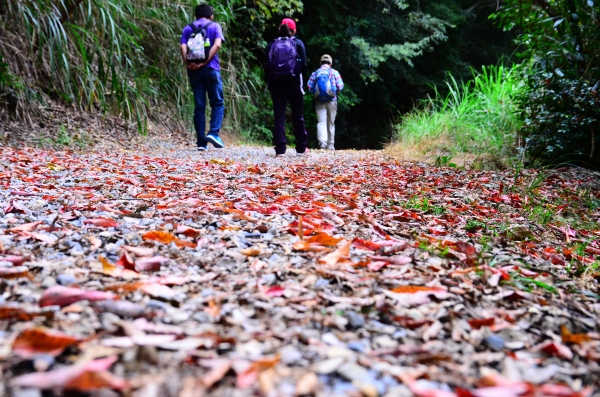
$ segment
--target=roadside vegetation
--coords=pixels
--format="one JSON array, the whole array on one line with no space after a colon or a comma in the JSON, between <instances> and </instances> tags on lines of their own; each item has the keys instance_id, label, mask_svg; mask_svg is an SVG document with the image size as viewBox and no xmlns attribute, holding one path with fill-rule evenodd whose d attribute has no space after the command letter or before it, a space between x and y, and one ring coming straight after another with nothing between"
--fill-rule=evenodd
<instances>
[{"instance_id":1,"label":"roadside vegetation","mask_svg":"<svg viewBox=\"0 0 600 397\"><path fill-rule=\"evenodd\" d=\"M473 70L473 79L465 82L459 82L450 74L443 93L435 88L434 97L422 101L418 109L406 115L395 128L395 143L389 147L389 151L407 160L429 160L438 165L472 165L481 168L487 165L496 166L516 157L515 133L522 124L517 115L517 105L514 98L525 89L516 66L510 68L490 66L482 68L481 74Z\"/></svg>"},{"instance_id":2,"label":"roadside vegetation","mask_svg":"<svg viewBox=\"0 0 600 397\"><path fill-rule=\"evenodd\" d=\"M480 74L474 73L472 81L457 83L456 76L450 75L443 92L436 86L434 99L422 101L420 107L406 115L394 128L394 138L390 150L408 159L431 159L438 164L469 164L479 168L498 165L555 166L568 163L597 168L600 164L597 146L597 134L600 129L600 32L598 28L600 12L598 1L576 2L564 0L505 0L492 16L500 27L516 33L515 43L518 47L512 67L507 70L501 67L483 67Z\"/></svg>"}]
</instances>

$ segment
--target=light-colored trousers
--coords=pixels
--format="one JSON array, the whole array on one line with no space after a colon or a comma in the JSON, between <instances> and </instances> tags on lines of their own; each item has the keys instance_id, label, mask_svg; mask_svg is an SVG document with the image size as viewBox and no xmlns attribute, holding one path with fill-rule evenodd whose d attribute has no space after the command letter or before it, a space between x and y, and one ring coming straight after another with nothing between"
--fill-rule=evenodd
<instances>
[{"instance_id":1,"label":"light-colored trousers","mask_svg":"<svg viewBox=\"0 0 600 397\"><path fill-rule=\"evenodd\" d=\"M322 103L316 102L316 112L318 120L317 129L317 137L321 148L326 148L330 150L334 150L335 134L335 120L337 112L337 100Z\"/></svg>"}]
</instances>

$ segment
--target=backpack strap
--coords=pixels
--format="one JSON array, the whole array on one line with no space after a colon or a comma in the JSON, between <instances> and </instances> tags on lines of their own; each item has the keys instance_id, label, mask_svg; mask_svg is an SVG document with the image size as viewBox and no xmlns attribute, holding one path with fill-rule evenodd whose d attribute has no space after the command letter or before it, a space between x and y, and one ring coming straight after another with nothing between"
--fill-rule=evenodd
<instances>
[{"instance_id":1,"label":"backpack strap","mask_svg":"<svg viewBox=\"0 0 600 397\"><path fill-rule=\"evenodd\" d=\"M192 23L187 26L190 26L193 34L196 34L202 30L204 30L210 25L214 23L213 21L209 21L206 25L202 26L202 25L197 26L193 23Z\"/></svg>"}]
</instances>

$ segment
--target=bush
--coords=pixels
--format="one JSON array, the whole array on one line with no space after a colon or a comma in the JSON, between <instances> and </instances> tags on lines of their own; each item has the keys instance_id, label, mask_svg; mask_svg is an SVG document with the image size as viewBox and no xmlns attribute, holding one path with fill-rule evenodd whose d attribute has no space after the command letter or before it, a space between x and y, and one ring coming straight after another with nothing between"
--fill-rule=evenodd
<instances>
[{"instance_id":1,"label":"bush","mask_svg":"<svg viewBox=\"0 0 600 397\"><path fill-rule=\"evenodd\" d=\"M528 85L533 88L525 95L521 97L522 115L524 122L521 133L525 139L525 149L528 155L528 162L539 160L546 162L554 162L575 161L590 165L600 166L600 157L596 141L596 132L600 131L600 97L598 93L600 81L596 82L593 87L591 82L571 79L558 75L556 71L550 71L540 66L531 70L528 76Z\"/></svg>"},{"instance_id":2,"label":"bush","mask_svg":"<svg viewBox=\"0 0 600 397\"><path fill-rule=\"evenodd\" d=\"M468 154L479 155L488 154L500 158L506 158L514 155L516 132L521 126L516 113L516 106L513 98L523 90L524 86L520 80L518 67L507 69L501 66L483 67L481 74L473 71L473 80L465 83L458 83L451 75L447 81L448 93L444 96L436 90L436 97L423 102L422 108L406 115L400 124L396 126L396 149L416 150L415 156L420 158L419 153L436 157L449 155Z\"/></svg>"},{"instance_id":3,"label":"bush","mask_svg":"<svg viewBox=\"0 0 600 397\"><path fill-rule=\"evenodd\" d=\"M494 16L506 30L513 30L519 33L516 41L522 50L521 57L525 59L526 82L529 89L519 98L520 113L524 123L521 132L524 144L525 160L529 163L540 160L545 163L573 161L600 166L600 156L596 147L596 134L600 129L600 100L598 93L600 82L600 28L600 5L598 1L548 0L505 0L498 13Z\"/></svg>"}]
</instances>

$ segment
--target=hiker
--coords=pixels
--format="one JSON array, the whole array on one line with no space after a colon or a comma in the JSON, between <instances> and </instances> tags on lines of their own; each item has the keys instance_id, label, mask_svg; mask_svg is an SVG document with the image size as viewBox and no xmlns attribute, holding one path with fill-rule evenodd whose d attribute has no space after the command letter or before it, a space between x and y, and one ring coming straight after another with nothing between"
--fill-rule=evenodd
<instances>
[{"instance_id":1,"label":"hiker","mask_svg":"<svg viewBox=\"0 0 600 397\"><path fill-rule=\"evenodd\" d=\"M334 146L335 136L335 120L337 112L337 95L344 87L343 81L338 71L332 68L332 57L326 54L321 57L321 64L320 68L313 72L307 84L309 92L313 93L315 98L315 104L318 121L317 126L317 135L320 149L335 150Z\"/></svg>"},{"instance_id":2,"label":"hiker","mask_svg":"<svg viewBox=\"0 0 600 397\"><path fill-rule=\"evenodd\" d=\"M306 51L303 42L295 37L296 31L296 24L294 20L285 17L282 21L278 31L278 37L267 46L267 53L266 72L268 80L268 88L272 96L274 117L273 142L275 149L276 156L283 156L287 148L285 125L286 106L289 101L292 113L293 129L296 140L296 155L305 155L308 151L307 147L308 137L305 127L303 111L304 104L303 75L307 69Z\"/></svg>"},{"instance_id":3,"label":"hiker","mask_svg":"<svg viewBox=\"0 0 600 397\"><path fill-rule=\"evenodd\" d=\"M220 65L217 53L225 40L220 24L213 22L214 12L213 7L204 3L196 6L195 11L196 20L183 29L180 45L182 57L185 64L194 98L195 106L193 119L197 137L197 151L208 151L207 143L210 142L215 148L222 148L226 145L219 136L225 109L222 80L220 74ZM207 136L205 135L206 129L206 99L207 95L211 106L210 129Z\"/></svg>"}]
</instances>

